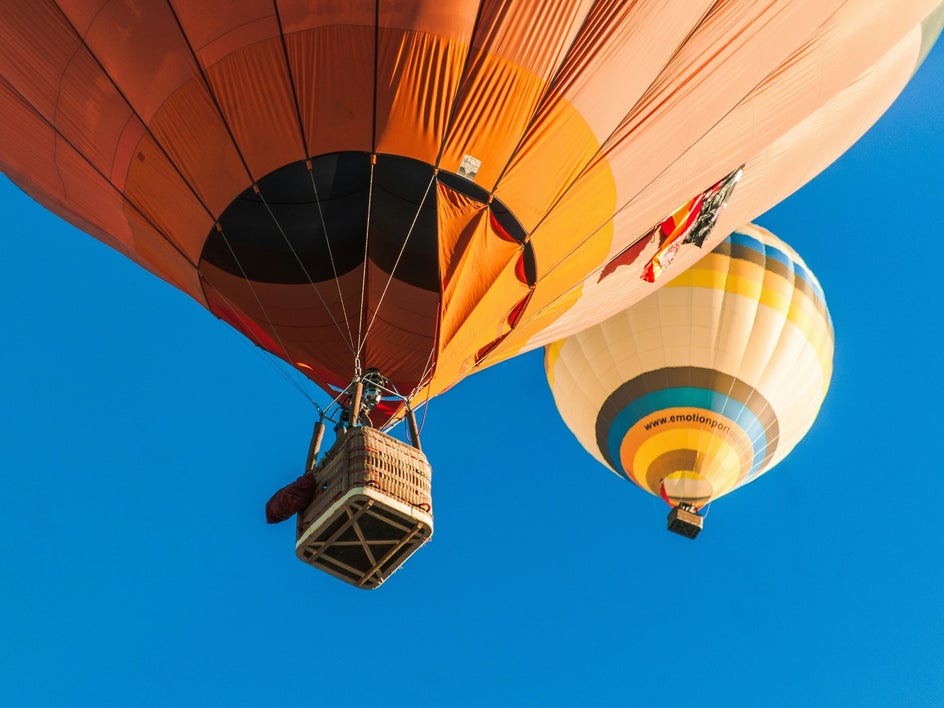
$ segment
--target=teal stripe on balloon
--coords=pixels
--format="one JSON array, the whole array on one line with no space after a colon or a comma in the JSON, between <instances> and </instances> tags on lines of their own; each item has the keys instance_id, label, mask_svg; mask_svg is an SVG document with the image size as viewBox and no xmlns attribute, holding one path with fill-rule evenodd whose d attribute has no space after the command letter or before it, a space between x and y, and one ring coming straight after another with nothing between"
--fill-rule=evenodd
<instances>
[{"instance_id":1,"label":"teal stripe on balloon","mask_svg":"<svg viewBox=\"0 0 944 708\"><path fill-rule=\"evenodd\" d=\"M623 467L619 452L623 440L629 431L644 418L671 408L692 408L714 413L727 419L731 425L739 427L753 443L753 463L747 477L753 476L767 457L768 440L764 426L754 413L743 403L727 395L710 389L691 387L675 387L649 393L634 400L615 416L607 437L608 456L621 475L629 479L629 475Z\"/></svg>"}]
</instances>

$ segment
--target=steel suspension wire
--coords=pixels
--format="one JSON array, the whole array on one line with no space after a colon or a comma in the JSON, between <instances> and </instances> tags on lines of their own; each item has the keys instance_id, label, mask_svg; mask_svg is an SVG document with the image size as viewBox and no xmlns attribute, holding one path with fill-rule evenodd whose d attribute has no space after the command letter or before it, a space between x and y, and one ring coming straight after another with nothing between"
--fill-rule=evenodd
<instances>
[{"instance_id":1,"label":"steel suspension wire","mask_svg":"<svg viewBox=\"0 0 944 708\"><path fill-rule=\"evenodd\" d=\"M289 356L288 350L274 325L266 309L246 273L221 225L217 224L217 228L232 256L243 278L246 282L257 304L262 312L280 347L285 354Z\"/></svg>"},{"instance_id":2,"label":"steel suspension wire","mask_svg":"<svg viewBox=\"0 0 944 708\"><path fill-rule=\"evenodd\" d=\"M231 328L235 336L259 356L274 370L291 385L295 388L313 405L320 410L320 408L311 395L293 378L285 371L285 367L289 365L263 347L256 345L247 338ZM237 318L244 328L247 324L239 314L238 310L232 302L218 290L214 288L215 293L230 305L230 310ZM292 371L296 371L292 366Z\"/></svg>"},{"instance_id":3,"label":"steel suspension wire","mask_svg":"<svg viewBox=\"0 0 944 708\"><path fill-rule=\"evenodd\" d=\"M307 160L308 171L314 194L320 221L325 240L330 262L347 331L349 344L351 350L353 353L355 343L339 279L336 264L333 253L319 194L313 172L311 160Z\"/></svg>"},{"instance_id":4,"label":"steel suspension wire","mask_svg":"<svg viewBox=\"0 0 944 708\"><path fill-rule=\"evenodd\" d=\"M372 204L376 155L371 155L365 234L365 239L362 270L362 276L358 322L357 346L354 355L355 376L359 378L361 371L360 355L363 347L362 335L363 331L363 322L366 303L365 299L368 262L369 236L371 224Z\"/></svg>"},{"instance_id":5,"label":"steel suspension wire","mask_svg":"<svg viewBox=\"0 0 944 708\"><path fill-rule=\"evenodd\" d=\"M257 185L253 185L253 191L259 197L273 221L275 225L295 259L309 283L312 287L318 299L328 314L343 339L344 333L320 292L316 283L314 283L308 271L274 212ZM353 354L353 347L352 342L348 342L349 347Z\"/></svg>"},{"instance_id":6,"label":"steel suspension wire","mask_svg":"<svg viewBox=\"0 0 944 708\"><path fill-rule=\"evenodd\" d=\"M365 344L370 331L379 313L381 306L410 239L423 208L425 204L431 188L436 179L437 170L434 170L423 196L420 202L393 266L389 274L373 314L363 335L363 340L359 342L357 354L359 356Z\"/></svg>"}]
</instances>

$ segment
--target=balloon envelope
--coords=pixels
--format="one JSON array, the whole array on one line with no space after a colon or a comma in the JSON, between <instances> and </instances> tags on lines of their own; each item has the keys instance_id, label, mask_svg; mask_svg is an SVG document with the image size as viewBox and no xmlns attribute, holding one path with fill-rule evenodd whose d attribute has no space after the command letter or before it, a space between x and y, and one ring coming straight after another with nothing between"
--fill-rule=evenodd
<instances>
[{"instance_id":1,"label":"balloon envelope","mask_svg":"<svg viewBox=\"0 0 944 708\"><path fill-rule=\"evenodd\" d=\"M600 273L669 216L742 165L745 173L729 204L742 222L765 210L835 158L879 114L907 81L940 28L936 0L772 0L672 0L667 2L364 0L318 4L302 1L5 0L0 6L0 169L42 204L147 268L324 387L346 385L357 366L378 368L403 392L444 390L476 369L545 343L600 319L611 302L624 307L657 287L640 279L650 253L630 260L605 281ZM693 245L680 250L674 268L681 271L703 253ZM864 118L850 122L840 108L855 104ZM843 130L821 129L840 113ZM724 236L722 221L706 249Z\"/></svg>"},{"instance_id":2,"label":"balloon envelope","mask_svg":"<svg viewBox=\"0 0 944 708\"><path fill-rule=\"evenodd\" d=\"M616 473L674 504L684 502L701 506L758 477L782 460L809 430L826 395L832 371L833 331L820 284L793 249L762 228L750 225L733 234L706 257L653 294L618 315L546 348L546 372L560 415L584 447Z\"/></svg>"}]
</instances>

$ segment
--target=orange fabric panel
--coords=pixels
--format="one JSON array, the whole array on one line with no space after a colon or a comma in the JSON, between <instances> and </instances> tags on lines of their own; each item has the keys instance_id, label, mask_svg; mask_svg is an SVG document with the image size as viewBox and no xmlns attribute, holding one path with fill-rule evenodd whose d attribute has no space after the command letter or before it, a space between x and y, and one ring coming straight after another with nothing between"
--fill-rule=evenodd
<instances>
[{"instance_id":1,"label":"orange fabric panel","mask_svg":"<svg viewBox=\"0 0 944 708\"><path fill-rule=\"evenodd\" d=\"M469 155L482 161L474 181L489 190L495 184L514 152L527 126L531 114L545 88L544 82L539 78L493 56L476 56L472 77L463 84L455 109L455 116L449 129L440 163L441 168L456 173L464 156Z\"/></svg>"},{"instance_id":2,"label":"orange fabric panel","mask_svg":"<svg viewBox=\"0 0 944 708\"><path fill-rule=\"evenodd\" d=\"M377 25L382 28L435 35L450 41L467 43L471 34L479 4L479 0L451 0L447 2L432 2L420 3L401 0L378 0Z\"/></svg>"},{"instance_id":3,"label":"orange fabric panel","mask_svg":"<svg viewBox=\"0 0 944 708\"><path fill-rule=\"evenodd\" d=\"M98 64L87 52L79 50L66 68L59 82L60 92L55 116L57 128L78 151L104 175L111 175L116 158L116 149L129 122L142 126L125 101L110 82L104 79Z\"/></svg>"},{"instance_id":4,"label":"orange fabric panel","mask_svg":"<svg viewBox=\"0 0 944 708\"><path fill-rule=\"evenodd\" d=\"M53 210L74 225L126 255L133 256L133 239L121 215L121 195L100 175L87 164L82 165L82 160L66 142L58 138L53 128L4 81L0 79L0 114L17 126L17 131L0 131L0 167L15 183L46 208ZM80 177L77 181L69 172L60 169L57 158L64 167L76 166Z\"/></svg>"},{"instance_id":5,"label":"orange fabric panel","mask_svg":"<svg viewBox=\"0 0 944 708\"><path fill-rule=\"evenodd\" d=\"M546 82L554 75L586 19L588 13L593 4L592 0L577 0L573 2L561 2L557 0L523 0L512 3L502 0L484 0L480 14L479 25L474 42L476 48L517 66Z\"/></svg>"},{"instance_id":6,"label":"orange fabric panel","mask_svg":"<svg viewBox=\"0 0 944 708\"><path fill-rule=\"evenodd\" d=\"M443 40L433 35L385 30L380 33L376 106L376 152L408 156L432 164L436 162L467 53L467 45Z\"/></svg>"},{"instance_id":7,"label":"orange fabric panel","mask_svg":"<svg viewBox=\"0 0 944 708\"><path fill-rule=\"evenodd\" d=\"M138 145L130 167L124 193L128 201L144 215L157 229L186 254L187 258L194 264L199 261L204 241L215 220L206 210L159 147L150 136L145 135ZM144 244L138 242L139 251Z\"/></svg>"},{"instance_id":8,"label":"orange fabric panel","mask_svg":"<svg viewBox=\"0 0 944 708\"><path fill-rule=\"evenodd\" d=\"M437 356L435 374L430 386L431 396L445 391L474 370L476 353L497 338L511 331L507 319L514 307L528 292L528 288L517 280L515 273L515 260L513 260L500 272L482 298L475 302L446 345L441 342Z\"/></svg>"},{"instance_id":9,"label":"orange fabric panel","mask_svg":"<svg viewBox=\"0 0 944 708\"><path fill-rule=\"evenodd\" d=\"M206 302L197 270L173 244L154 229L141 213L125 201L125 217L134 239L136 248L136 261L157 276L188 295L205 307Z\"/></svg>"},{"instance_id":10,"label":"orange fabric panel","mask_svg":"<svg viewBox=\"0 0 944 708\"><path fill-rule=\"evenodd\" d=\"M699 21L714 4L713 0L689 0L683 3L667 3L662 0L644 0L628 3L612 0L595 4L573 48L562 67L556 82L557 88L552 100L569 102L589 125L598 144L602 144L626 116L628 106L634 105L647 91ZM613 100L613 89L619 86L620 100Z\"/></svg>"},{"instance_id":11,"label":"orange fabric panel","mask_svg":"<svg viewBox=\"0 0 944 708\"><path fill-rule=\"evenodd\" d=\"M317 155L347 150L368 152L372 151L374 62L374 32L372 27L341 26L315 29L285 36L309 155Z\"/></svg>"},{"instance_id":12,"label":"orange fabric panel","mask_svg":"<svg viewBox=\"0 0 944 708\"><path fill-rule=\"evenodd\" d=\"M39 0L4 0L0 25L0 75L41 115L53 122L59 97L59 79L80 46L80 42L73 29L51 2Z\"/></svg>"},{"instance_id":13,"label":"orange fabric panel","mask_svg":"<svg viewBox=\"0 0 944 708\"><path fill-rule=\"evenodd\" d=\"M501 239L491 228L488 207L454 191L442 184L438 184L440 275L442 282L443 311L439 337L441 348L448 346L465 321L497 280L507 269L510 263L515 263L522 249L521 245ZM515 302L515 294L504 304L507 311ZM483 345L491 340L487 336ZM498 311L496 319L502 315Z\"/></svg>"},{"instance_id":14,"label":"orange fabric panel","mask_svg":"<svg viewBox=\"0 0 944 708\"><path fill-rule=\"evenodd\" d=\"M320 0L314 3L309 0L276 0L284 32L288 36L294 33L317 28L330 27L336 28L347 27L374 27L376 15L376 0Z\"/></svg>"},{"instance_id":15,"label":"orange fabric panel","mask_svg":"<svg viewBox=\"0 0 944 708\"><path fill-rule=\"evenodd\" d=\"M251 178L202 79L194 79L172 95L155 115L149 127L151 133L198 198L213 217L218 217L237 195L251 185ZM134 162L136 145L132 145L130 151L118 157L126 161L126 168Z\"/></svg>"},{"instance_id":16,"label":"orange fabric panel","mask_svg":"<svg viewBox=\"0 0 944 708\"><path fill-rule=\"evenodd\" d=\"M229 311L239 314L238 319L231 324L248 333L257 327L277 346L274 350L292 364L303 363L302 371L353 371L353 354L339 300L337 288L319 283L317 293L310 283L282 284L252 283L205 262L200 266L207 285L207 295L212 306L214 301L222 303ZM358 268L338 278L338 286L349 300L348 315L353 316L356 329L362 270ZM347 381L338 380L331 383L346 385ZM259 306L260 300L265 306L265 313ZM328 305L327 310L322 304L323 299Z\"/></svg>"},{"instance_id":17,"label":"orange fabric panel","mask_svg":"<svg viewBox=\"0 0 944 708\"><path fill-rule=\"evenodd\" d=\"M168 96L197 74L196 64L171 10L166 3L137 2L133 0L112 0L106 3L83 0L58 0L57 3L69 20L77 27L90 50L144 123L148 123Z\"/></svg>"},{"instance_id":18,"label":"orange fabric panel","mask_svg":"<svg viewBox=\"0 0 944 708\"><path fill-rule=\"evenodd\" d=\"M242 0L236 3L225 0L201 0L195 3L173 2L174 10L180 23L202 66L211 66L229 54L257 42L280 36L280 29L271 0Z\"/></svg>"},{"instance_id":19,"label":"orange fabric panel","mask_svg":"<svg viewBox=\"0 0 944 708\"><path fill-rule=\"evenodd\" d=\"M837 0L803 0L799 2L761 4L727 1L716 6L665 69L652 89L633 109L603 150L616 177L621 205L633 199L644 187L728 114L738 103L782 65L796 49L810 39L841 2ZM689 185L684 191L673 195L671 209L708 185ZM730 157L723 165L711 159L713 170L721 175L728 173L723 167L736 158ZM789 113L794 106L781 103L779 110Z\"/></svg>"},{"instance_id":20,"label":"orange fabric panel","mask_svg":"<svg viewBox=\"0 0 944 708\"><path fill-rule=\"evenodd\" d=\"M439 294L418 288L393 278L369 261L367 273L367 287L363 329L364 343L360 358L364 368L376 368L400 387L407 387L409 382L417 382L435 359L436 329L440 298ZM409 267L402 262L398 268Z\"/></svg>"},{"instance_id":21,"label":"orange fabric panel","mask_svg":"<svg viewBox=\"0 0 944 708\"><path fill-rule=\"evenodd\" d=\"M254 179L258 179L283 165L306 157L291 84L281 39L273 39L243 48L240 52L228 56L206 70L207 77L239 149ZM207 154L205 159L212 159L213 155Z\"/></svg>"},{"instance_id":22,"label":"orange fabric panel","mask_svg":"<svg viewBox=\"0 0 944 708\"><path fill-rule=\"evenodd\" d=\"M508 4L497 2L484 2L465 78L456 101L455 118L447 137L440 166L455 172L465 154L481 159L482 164L475 181L488 189L493 188L521 139L552 77L585 17L590 2L570 4L547 0Z\"/></svg>"}]
</instances>

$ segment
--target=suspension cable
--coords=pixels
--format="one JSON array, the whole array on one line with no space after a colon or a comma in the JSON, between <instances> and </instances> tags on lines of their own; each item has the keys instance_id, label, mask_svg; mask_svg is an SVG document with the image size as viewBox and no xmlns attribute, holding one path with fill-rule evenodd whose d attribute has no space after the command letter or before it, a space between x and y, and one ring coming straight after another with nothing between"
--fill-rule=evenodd
<instances>
[{"instance_id":1,"label":"suspension cable","mask_svg":"<svg viewBox=\"0 0 944 708\"><path fill-rule=\"evenodd\" d=\"M371 224L373 190L374 182L374 176L377 157L372 153L370 160L370 173L369 178L364 250L362 265L362 278L358 319L357 347L355 353L355 376L360 377L360 355L362 347L362 332L365 307L365 298L368 262L369 237Z\"/></svg>"},{"instance_id":2,"label":"suspension cable","mask_svg":"<svg viewBox=\"0 0 944 708\"><path fill-rule=\"evenodd\" d=\"M277 217L258 187L255 183L252 187L254 193L259 197L272 219L275 225L298 264L302 270L308 282L312 287L318 299L328 314L343 339L344 333L320 292L317 286L313 281L307 269L280 223ZM353 354L353 345L349 341L348 345Z\"/></svg>"},{"instance_id":3,"label":"suspension cable","mask_svg":"<svg viewBox=\"0 0 944 708\"><path fill-rule=\"evenodd\" d=\"M268 324L280 347L287 357L290 357L289 351L282 340L269 315L245 271L223 229L221 224L217 223L217 228L232 256L241 274Z\"/></svg>"},{"instance_id":4,"label":"suspension cable","mask_svg":"<svg viewBox=\"0 0 944 708\"><path fill-rule=\"evenodd\" d=\"M382 304L389 287L392 282L397 268L400 262L417 223L438 171L434 169L423 196L420 202L393 266L389 274L382 292L370 321L364 333L363 340L359 342L357 353L359 355L366 343L367 337L379 313Z\"/></svg>"},{"instance_id":5,"label":"suspension cable","mask_svg":"<svg viewBox=\"0 0 944 708\"><path fill-rule=\"evenodd\" d=\"M320 221L325 240L333 275L335 282L348 336L349 345L353 353L354 350L354 337L351 330L350 321L346 308L345 302L341 288L336 265L319 194L314 175L312 162L309 158L306 162Z\"/></svg>"}]
</instances>

